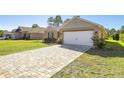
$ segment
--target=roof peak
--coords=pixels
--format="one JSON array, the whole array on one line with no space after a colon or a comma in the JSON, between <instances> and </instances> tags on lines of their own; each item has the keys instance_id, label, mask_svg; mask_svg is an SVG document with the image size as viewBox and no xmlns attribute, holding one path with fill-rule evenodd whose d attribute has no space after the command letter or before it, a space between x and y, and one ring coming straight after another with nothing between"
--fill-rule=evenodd
<instances>
[{"instance_id":1,"label":"roof peak","mask_svg":"<svg viewBox=\"0 0 124 93\"><path fill-rule=\"evenodd\" d=\"M68 24L72 21L74 20L78 20L83 21L88 23L99 27L104 27L101 25L96 23L83 18L77 17L72 17L72 18L61 26L61 28L67 24Z\"/></svg>"}]
</instances>

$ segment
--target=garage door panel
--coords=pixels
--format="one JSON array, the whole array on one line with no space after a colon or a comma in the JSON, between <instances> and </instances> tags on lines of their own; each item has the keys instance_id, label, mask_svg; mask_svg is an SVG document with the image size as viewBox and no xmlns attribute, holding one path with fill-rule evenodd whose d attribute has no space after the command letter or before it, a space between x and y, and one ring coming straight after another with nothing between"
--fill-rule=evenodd
<instances>
[{"instance_id":1,"label":"garage door panel","mask_svg":"<svg viewBox=\"0 0 124 93\"><path fill-rule=\"evenodd\" d=\"M74 31L72 32L64 32L64 44L68 44L79 45L88 45L92 46L93 44L93 43L92 39L91 39L93 35L93 31Z\"/></svg>"}]
</instances>

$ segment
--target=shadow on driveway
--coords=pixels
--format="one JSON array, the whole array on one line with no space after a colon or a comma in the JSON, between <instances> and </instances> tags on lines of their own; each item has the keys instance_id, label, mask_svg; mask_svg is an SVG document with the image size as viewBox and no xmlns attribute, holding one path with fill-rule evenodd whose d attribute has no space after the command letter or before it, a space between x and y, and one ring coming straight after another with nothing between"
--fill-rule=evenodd
<instances>
[{"instance_id":1,"label":"shadow on driveway","mask_svg":"<svg viewBox=\"0 0 124 93\"><path fill-rule=\"evenodd\" d=\"M83 45L60 45L59 47L68 49L80 52L83 52L91 48L91 46Z\"/></svg>"}]
</instances>

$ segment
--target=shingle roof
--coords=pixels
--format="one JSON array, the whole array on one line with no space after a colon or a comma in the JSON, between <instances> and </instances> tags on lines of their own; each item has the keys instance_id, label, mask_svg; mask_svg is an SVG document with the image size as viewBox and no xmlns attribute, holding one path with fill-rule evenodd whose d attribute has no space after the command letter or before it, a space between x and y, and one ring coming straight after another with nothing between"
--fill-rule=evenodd
<instances>
[{"instance_id":1,"label":"shingle roof","mask_svg":"<svg viewBox=\"0 0 124 93\"><path fill-rule=\"evenodd\" d=\"M31 31L32 27L26 27L20 26L17 28L22 30L20 31Z\"/></svg>"},{"instance_id":2,"label":"shingle roof","mask_svg":"<svg viewBox=\"0 0 124 93\"><path fill-rule=\"evenodd\" d=\"M31 33L44 33L46 30L46 28L42 27L37 27L35 28L30 28L32 29L28 32Z\"/></svg>"},{"instance_id":3,"label":"shingle roof","mask_svg":"<svg viewBox=\"0 0 124 93\"><path fill-rule=\"evenodd\" d=\"M55 27L49 26L46 28L46 31L49 31L47 32L52 31L57 31Z\"/></svg>"},{"instance_id":4,"label":"shingle roof","mask_svg":"<svg viewBox=\"0 0 124 93\"><path fill-rule=\"evenodd\" d=\"M63 24L60 28L61 29L68 25L68 24L73 22L76 21L80 22L84 22L90 25L98 26L99 27L104 27L102 25L92 22L88 20L77 17L76 17L74 18L73 18ZM72 26L73 28L73 25Z\"/></svg>"},{"instance_id":5,"label":"shingle roof","mask_svg":"<svg viewBox=\"0 0 124 93\"><path fill-rule=\"evenodd\" d=\"M44 33L46 30L46 28L42 27L38 27L34 28L30 27L23 27L21 26L17 29L21 29L21 33L22 32L35 33Z\"/></svg>"},{"instance_id":6,"label":"shingle roof","mask_svg":"<svg viewBox=\"0 0 124 93\"><path fill-rule=\"evenodd\" d=\"M17 29L13 29L11 32L14 33L12 32L16 32Z\"/></svg>"}]
</instances>

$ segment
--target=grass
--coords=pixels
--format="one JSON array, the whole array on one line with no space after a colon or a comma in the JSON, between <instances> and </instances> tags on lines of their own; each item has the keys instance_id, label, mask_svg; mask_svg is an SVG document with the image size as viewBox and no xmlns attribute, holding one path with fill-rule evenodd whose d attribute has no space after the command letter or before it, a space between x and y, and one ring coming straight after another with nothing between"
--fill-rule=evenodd
<instances>
[{"instance_id":1,"label":"grass","mask_svg":"<svg viewBox=\"0 0 124 93\"><path fill-rule=\"evenodd\" d=\"M18 52L29 50L37 48L45 47L49 45L42 43L42 41L40 40L0 40L0 56L5 55L6 55Z\"/></svg>"},{"instance_id":2,"label":"grass","mask_svg":"<svg viewBox=\"0 0 124 93\"><path fill-rule=\"evenodd\" d=\"M57 78L61 77L62 78L93 78L124 78L124 43L122 41L106 40L107 46L106 45L105 49L100 50L96 49L92 49L83 54L75 60L70 64L54 75L51 77Z\"/></svg>"},{"instance_id":3,"label":"grass","mask_svg":"<svg viewBox=\"0 0 124 93\"><path fill-rule=\"evenodd\" d=\"M124 34L120 34L120 38L123 43L124 41Z\"/></svg>"}]
</instances>

